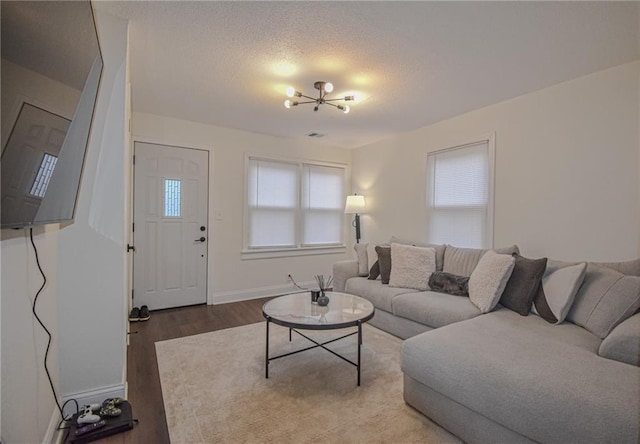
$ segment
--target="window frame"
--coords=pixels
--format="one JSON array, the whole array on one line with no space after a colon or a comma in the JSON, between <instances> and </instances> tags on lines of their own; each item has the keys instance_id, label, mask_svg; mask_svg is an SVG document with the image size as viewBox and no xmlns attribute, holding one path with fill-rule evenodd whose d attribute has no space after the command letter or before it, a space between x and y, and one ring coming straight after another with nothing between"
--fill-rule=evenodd
<instances>
[{"instance_id":1,"label":"window frame","mask_svg":"<svg viewBox=\"0 0 640 444\"><path fill-rule=\"evenodd\" d=\"M315 244L303 244L304 223L303 192L304 170L306 166L312 166L338 168L343 170L343 194L345 198L348 193L348 182L350 171L348 164L297 158L290 158L257 154L245 153L244 164L243 205L243 229L241 259L246 260L284 257L344 253L346 249L346 243L347 235L344 220L344 213L340 226L340 241L336 243L319 245ZM279 163L292 164L297 166L297 195L295 223L295 245L283 247L249 247L250 229L250 214L248 194L250 167L251 160Z\"/></svg>"},{"instance_id":2,"label":"window frame","mask_svg":"<svg viewBox=\"0 0 640 444\"><path fill-rule=\"evenodd\" d=\"M489 249L494 247L494 242L495 180L495 132L483 136L465 139L457 142L447 147L430 151L425 156L425 204L427 212L426 237L430 243L433 240L429 238L429 224L431 220L430 212L432 207L433 185L432 172L430 166L429 158L432 156L470 147L475 145L487 143L488 165L488 183L486 211L486 221L485 234L486 244L483 248Z\"/></svg>"}]
</instances>

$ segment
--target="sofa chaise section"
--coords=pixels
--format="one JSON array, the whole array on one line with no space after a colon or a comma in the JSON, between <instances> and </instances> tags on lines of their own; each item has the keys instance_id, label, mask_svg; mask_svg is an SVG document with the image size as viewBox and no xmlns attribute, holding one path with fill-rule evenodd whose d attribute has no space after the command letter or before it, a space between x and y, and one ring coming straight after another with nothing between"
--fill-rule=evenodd
<instances>
[{"instance_id":1,"label":"sofa chaise section","mask_svg":"<svg viewBox=\"0 0 640 444\"><path fill-rule=\"evenodd\" d=\"M636 443L640 435L640 368L597 355L601 340L584 329L571 323L552 325L537 316L523 317L507 309L501 309L463 322L455 323L406 340L403 345L402 362L405 401L466 441L477 442Z\"/></svg>"}]
</instances>

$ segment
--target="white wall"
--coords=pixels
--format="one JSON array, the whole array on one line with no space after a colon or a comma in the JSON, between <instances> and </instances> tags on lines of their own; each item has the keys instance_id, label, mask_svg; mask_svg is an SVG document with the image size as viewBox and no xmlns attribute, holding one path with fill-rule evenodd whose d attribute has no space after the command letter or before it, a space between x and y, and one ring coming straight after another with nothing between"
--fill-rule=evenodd
<instances>
[{"instance_id":1,"label":"white wall","mask_svg":"<svg viewBox=\"0 0 640 444\"><path fill-rule=\"evenodd\" d=\"M66 398L89 395L93 393L123 393L126 351L125 262L123 239L125 235L125 183L123 175L127 146L125 142L124 75L127 35L127 22L98 12L96 16L105 65L74 223L63 226L55 224L34 229L35 240L48 281L38 303L38 312L54 337L49 360L49 367L59 395ZM2 442L37 443L50 438L57 423L53 398L42 365L46 344L46 336L31 315L32 298L42 282L25 231L3 230L1 243L2 275L1 287L2 315L1 333L2 401ZM97 194L95 184L109 177L111 187ZM106 214L118 219L119 225L96 223ZM37 98L46 105L47 97Z\"/></svg>"},{"instance_id":2,"label":"white wall","mask_svg":"<svg viewBox=\"0 0 640 444\"><path fill-rule=\"evenodd\" d=\"M280 138L235 130L143 113L134 113L133 120L134 140L148 140L171 145L210 149L213 166L210 176L209 227L210 234L209 255L209 299L213 303L277 293L292 288L286 277L290 272L298 282L311 282L316 274L330 275L334 261L354 257L350 245L344 253L283 258L241 260L244 189L244 157L246 152L280 157L310 159L350 164L350 151L319 144L312 141L303 141ZM215 220L215 211L222 213L222 220ZM352 240L354 233L349 230L347 240ZM345 216L345 227L348 222Z\"/></svg>"},{"instance_id":3,"label":"white wall","mask_svg":"<svg viewBox=\"0 0 640 444\"><path fill-rule=\"evenodd\" d=\"M640 201L638 133L639 123L639 95L638 80L640 62L634 62L583 77L475 111L381 142L357 149L353 154L353 188L366 196L370 211L363 219L363 237L374 241L387 240L391 234L423 240L426 235L425 182L426 154L430 151L448 147L465 140L496 132L495 218L494 246L517 243L524 254L533 257L548 256L556 259L613 261L637 257L640 240Z\"/></svg>"},{"instance_id":4,"label":"white wall","mask_svg":"<svg viewBox=\"0 0 640 444\"><path fill-rule=\"evenodd\" d=\"M60 235L58 278L60 353L60 388L65 398L90 398L98 393L117 392L124 394L123 368L126 364L126 268L125 237L126 199L128 187L124 175L126 152L125 98L128 25L126 21L98 11L96 17L104 63L102 78L82 181L74 223L62 229Z\"/></svg>"},{"instance_id":5,"label":"white wall","mask_svg":"<svg viewBox=\"0 0 640 444\"><path fill-rule=\"evenodd\" d=\"M1 334L2 342L1 353L2 375L2 443L42 442L56 407L43 366L43 362L47 343L47 336L33 316L31 309L34 297L43 281L38 269L26 230L14 231L4 230L1 246L2 266L1 294L2 304ZM59 233L57 225L34 228L34 240L38 249L40 261L47 277L47 284L38 299L37 313L54 337L48 361L48 365L55 384L59 379L59 334L57 314L57 267L56 254L59 244Z\"/></svg>"}]
</instances>

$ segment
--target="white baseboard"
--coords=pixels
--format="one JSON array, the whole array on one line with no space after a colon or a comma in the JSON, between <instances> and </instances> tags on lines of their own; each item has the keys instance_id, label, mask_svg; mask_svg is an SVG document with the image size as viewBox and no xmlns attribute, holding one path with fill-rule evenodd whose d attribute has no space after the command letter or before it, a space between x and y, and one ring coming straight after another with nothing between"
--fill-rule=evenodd
<instances>
[{"instance_id":1,"label":"white baseboard","mask_svg":"<svg viewBox=\"0 0 640 444\"><path fill-rule=\"evenodd\" d=\"M286 285L283 285L257 288L214 293L210 296L209 305L215 305L224 303L235 302L266 297L276 296L294 293L300 293L307 290L302 290L290 284ZM300 282L299 285L304 288L313 288L317 287L317 283L313 280L308 282Z\"/></svg>"},{"instance_id":2,"label":"white baseboard","mask_svg":"<svg viewBox=\"0 0 640 444\"><path fill-rule=\"evenodd\" d=\"M43 444L47 444L62 443L63 435L61 430L57 430L58 425L61 419L60 414L56 406L55 407L44 437L42 443Z\"/></svg>"}]
</instances>

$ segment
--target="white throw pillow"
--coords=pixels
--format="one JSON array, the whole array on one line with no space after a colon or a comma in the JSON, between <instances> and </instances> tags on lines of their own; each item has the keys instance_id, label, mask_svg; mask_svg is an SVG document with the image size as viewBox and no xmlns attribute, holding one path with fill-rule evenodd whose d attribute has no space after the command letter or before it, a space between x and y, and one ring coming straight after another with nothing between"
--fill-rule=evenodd
<instances>
[{"instance_id":1,"label":"white throw pillow","mask_svg":"<svg viewBox=\"0 0 640 444\"><path fill-rule=\"evenodd\" d=\"M368 243L367 245L366 243L367 261L367 265L369 271L373 265L374 265L378 258L376 253L375 248L377 244Z\"/></svg>"},{"instance_id":2,"label":"white throw pillow","mask_svg":"<svg viewBox=\"0 0 640 444\"><path fill-rule=\"evenodd\" d=\"M472 273L469 280L469 296L472 303L483 313L488 313L497 305L514 268L515 260L514 256L503 254L499 254L491 250L483 255Z\"/></svg>"},{"instance_id":3,"label":"white throw pillow","mask_svg":"<svg viewBox=\"0 0 640 444\"><path fill-rule=\"evenodd\" d=\"M563 322L570 310L578 291L584 280L587 266L586 261L575 265L554 269L548 265L539 288L538 292L534 298L534 304L532 307L532 312L540 316L548 322L555 324L559 324Z\"/></svg>"},{"instance_id":4,"label":"white throw pillow","mask_svg":"<svg viewBox=\"0 0 640 444\"><path fill-rule=\"evenodd\" d=\"M435 248L416 247L416 246L392 243L391 246L391 270L389 282L389 287L397 287L417 289L423 291L429 289L428 282L432 273L436 271L436 253Z\"/></svg>"},{"instance_id":5,"label":"white throw pillow","mask_svg":"<svg viewBox=\"0 0 640 444\"><path fill-rule=\"evenodd\" d=\"M358 264L358 270L359 276L364 277L368 276L370 268L368 265L367 248L368 244L364 243L355 243L354 246L354 251L356 252Z\"/></svg>"}]
</instances>

